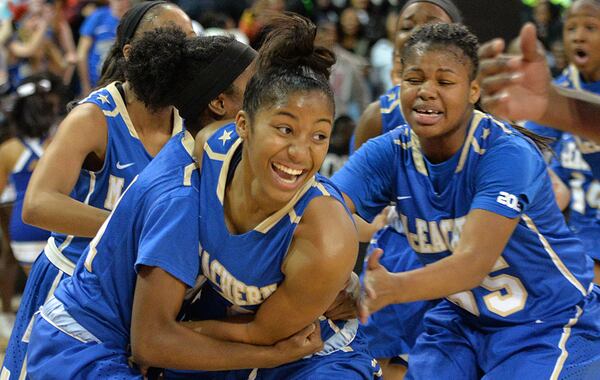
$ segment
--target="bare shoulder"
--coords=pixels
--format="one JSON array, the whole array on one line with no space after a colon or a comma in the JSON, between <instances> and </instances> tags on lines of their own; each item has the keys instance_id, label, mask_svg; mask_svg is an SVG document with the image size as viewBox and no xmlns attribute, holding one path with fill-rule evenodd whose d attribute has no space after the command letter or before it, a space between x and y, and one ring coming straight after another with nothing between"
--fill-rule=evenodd
<instances>
[{"instance_id":1,"label":"bare shoulder","mask_svg":"<svg viewBox=\"0 0 600 380\"><path fill-rule=\"evenodd\" d=\"M371 103L365 110L361 116L358 123L355 135L355 149L357 149L368 140L381 134L382 127L381 110L381 104L379 100Z\"/></svg>"},{"instance_id":2,"label":"bare shoulder","mask_svg":"<svg viewBox=\"0 0 600 380\"><path fill-rule=\"evenodd\" d=\"M295 239L304 239L311 241L321 259L330 259L337 260L342 256L346 256L351 251L355 256L358 245L358 240L356 228L351 217L341 202L333 197L327 196L321 196L311 200L303 216L295 234ZM355 260L354 256L351 260Z\"/></svg>"},{"instance_id":3,"label":"bare shoulder","mask_svg":"<svg viewBox=\"0 0 600 380\"><path fill-rule=\"evenodd\" d=\"M19 157L25 148L18 138L13 137L0 144L0 165L6 169L11 170L14 166Z\"/></svg>"},{"instance_id":4,"label":"bare shoulder","mask_svg":"<svg viewBox=\"0 0 600 380\"><path fill-rule=\"evenodd\" d=\"M108 128L105 116L99 107L90 103L84 103L74 108L60 124L56 135L53 139L53 145L63 145L67 144L72 147L81 147L88 151L95 151L103 155L107 142Z\"/></svg>"}]
</instances>

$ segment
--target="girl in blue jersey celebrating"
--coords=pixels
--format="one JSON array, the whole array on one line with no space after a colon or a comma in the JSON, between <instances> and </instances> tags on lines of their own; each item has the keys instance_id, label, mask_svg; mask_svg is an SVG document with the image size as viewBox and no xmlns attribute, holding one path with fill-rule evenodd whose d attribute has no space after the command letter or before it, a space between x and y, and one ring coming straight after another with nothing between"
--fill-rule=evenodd
<instances>
[{"instance_id":1,"label":"girl in blue jersey celebrating","mask_svg":"<svg viewBox=\"0 0 600 380\"><path fill-rule=\"evenodd\" d=\"M555 201L545 163L537 146L517 129L473 109L479 97L479 86L475 78L478 66L476 37L460 24L425 25L411 36L402 53L402 110L409 124L365 144L332 179L346 195L350 209L369 220L393 199L410 245L427 266L417 270L391 274L378 263L381 251L370 256L365 281L367 295L362 306L363 317L389 304L447 297L425 315L425 331L419 337L411 353L408 377L414 379L454 379L559 378L571 376L587 379L596 378L600 367L600 303L597 289L591 283L591 261L585 256L580 242L569 231Z\"/></svg>"},{"instance_id":2,"label":"girl in blue jersey celebrating","mask_svg":"<svg viewBox=\"0 0 600 380\"><path fill-rule=\"evenodd\" d=\"M181 9L164 1L143 2L130 10L122 19L117 32L116 46L122 55L112 55L107 73L113 82L93 92L73 109L60 125L54 139L39 162L29 184L23 207L23 220L27 223L53 232L44 250L33 266L20 306L5 358L2 371L10 372L12 377L19 377L26 352L32 316L52 293L61 279L72 274L77 260L108 215L123 191L137 174L146 166L173 134L177 134L182 128L182 120L172 103L180 90L172 88L170 81L176 66L167 66L158 60L135 62L131 61L132 42L145 31L172 24L177 25L189 34L193 34L190 20Z\"/></svg>"},{"instance_id":3,"label":"girl in blue jersey celebrating","mask_svg":"<svg viewBox=\"0 0 600 380\"><path fill-rule=\"evenodd\" d=\"M212 132L200 132L196 147L202 149L200 185L200 235L202 273L208 280L195 307L206 321L195 322L199 331L221 339L261 345L270 344L295 333L314 320L320 319L324 349L312 356L274 369L259 369L253 376L262 379L292 379L345 377L355 379L371 379L375 366L361 338L356 319L334 321L323 316L350 276L357 254L356 231L338 190L326 179L317 173L327 153L334 115L333 95L328 83L329 70L334 61L332 53L324 47L314 47L316 27L301 16L283 15L273 19L268 40L259 53L257 72L247 86L242 110L238 114L235 122ZM213 320L239 314L253 315L248 323Z\"/></svg>"},{"instance_id":4,"label":"girl in blue jersey celebrating","mask_svg":"<svg viewBox=\"0 0 600 380\"><path fill-rule=\"evenodd\" d=\"M450 0L410 0L401 9L398 19L394 50L394 63L391 75L395 86L368 107L361 117L355 135L354 148L358 148L369 139L390 131L406 123L400 107L401 79L402 66L400 61L402 48L413 31L422 25L433 23L442 23L461 22L462 18L456 5ZM365 326L364 331L368 341L371 354L376 357L381 366L386 379L401 379L406 370L405 360L416 338L422 330L422 315L434 305L435 301L392 305L371 316ZM381 260L381 264L391 272L406 271L423 267L410 246L403 232L401 223L395 211L391 208L387 213L388 225L369 238L370 243L367 255L377 248L383 249L386 254Z\"/></svg>"},{"instance_id":5,"label":"girl in blue jersey celebrating","mask_svg":"<svg viewBox=\"0 0 600 380\"><path fill-rule=\"evenodd\" d=\"M11 248L15 257L27 275L31 266L44 247L49 236L50 232L22 223L21 213L26 190L33 171L44 150L50 141L51 128L56 126L59 120L60 107L65 107L61 100L60 79L50 74L38 74L24 79L16 91L16 99L12 114L12 118L17 135L0 145L0 194L9 183L13 185L17 195L14 203L9 226Z\"/></svg>"}]
</instances>

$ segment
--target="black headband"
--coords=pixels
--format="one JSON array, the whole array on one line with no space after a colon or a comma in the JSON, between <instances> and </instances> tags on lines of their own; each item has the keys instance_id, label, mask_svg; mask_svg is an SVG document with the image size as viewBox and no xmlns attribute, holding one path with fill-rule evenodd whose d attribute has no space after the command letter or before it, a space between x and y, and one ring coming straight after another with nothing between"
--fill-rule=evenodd
<instances>
[{"instance_id":1,"label":"black headband","mask_svg":"<svg viewBox=\"0 0 600 380\"><path fill-rule=\"evenodd\" d=\"M121 21L121 27L123 28L122 39L120 42L120 47L122 51L124 45L130 41L133 37L141 20L146 13L155 6L162 4L167 4L167 1L149 1L140 3L131 8L125 15Z\"/></svg>"},{"instance_id":2,"label":"black headband","mask_svg":"<svg viewBox=\"0 0 600 380\"><path fill-rule=\"evenodd\" d=\"M401 13L409 6L415 3L426 2L431 3L439 7L445 11L448 15L453 23L462 23L462 17L460 12L456 5L450 0L409 0L402 8L400 12Z\"/></svg>"},{"instance_id":3,"label":"black headband","mask_svg":"<svg viewBox=\"0 0 600 380\"><path fill-rule=\"evenodd\" d=\"M182 117L187 120L194 121L206 107L208 103L228 88L239 75L253 62L258 53L251 47L233 39L230 44L217 56L207 65L197 77L192 79L187 87L183 89L181 96L183 103L177 106Z\"/></svg>"}]
</instances>

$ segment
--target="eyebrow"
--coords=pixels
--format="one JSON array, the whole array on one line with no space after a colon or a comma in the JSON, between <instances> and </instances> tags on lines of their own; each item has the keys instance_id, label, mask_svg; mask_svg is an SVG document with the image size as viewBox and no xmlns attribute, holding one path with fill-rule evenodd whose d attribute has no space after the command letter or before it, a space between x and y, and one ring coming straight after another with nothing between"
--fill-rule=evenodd
<instances>
[{"instance_id":1,"label":"eyebrow","mask_svg":"<svg viewBox=\"0 0 600 380\"><path fill-rule=\"evenodd\" d=\"M274 115L280 115L287 116L297 121L299 120L299 118L293 114L289 112L285 111L281 110L283 111L279 111ZM323 118L321 118L317 120L314 123L325 122L329 124L333 124L331 120L332 119Z\"/></svg>"},{"instance_id":2,"label":"eyebrow","mask_svg":"<svg viewBox=\"0 0 600 380\"><path fill-rule=\"evenodd\" d=\"M274 115L280 115L287 116L296 120L298 120L298 117L291 113L286 111L279 111Z\"/></svg>"}]
</instances>

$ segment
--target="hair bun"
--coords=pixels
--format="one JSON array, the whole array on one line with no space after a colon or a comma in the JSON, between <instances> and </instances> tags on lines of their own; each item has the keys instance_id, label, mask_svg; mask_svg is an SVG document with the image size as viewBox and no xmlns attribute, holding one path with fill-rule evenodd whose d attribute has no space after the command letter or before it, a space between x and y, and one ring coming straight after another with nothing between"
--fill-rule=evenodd
<instances>
[{"instance_id":1,"label":"hair bun","mask_svg":"<svg viewBox=\"0 0 600 380\"><path fill-rule=\"evenodd\" d=\"M265 26L268 31L264 43L259 52L258 65L258 71L271 70L281 67L287 69L308 67L318 74L329 76L330 68L335 62L335 56L329 49L322 47L315 47L316 27L309 19L294 13L285 12L281 14L273 15Z\"/></svg>"}]
</instances>

